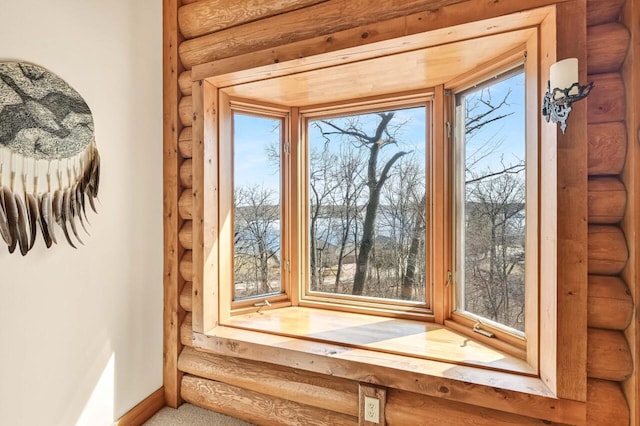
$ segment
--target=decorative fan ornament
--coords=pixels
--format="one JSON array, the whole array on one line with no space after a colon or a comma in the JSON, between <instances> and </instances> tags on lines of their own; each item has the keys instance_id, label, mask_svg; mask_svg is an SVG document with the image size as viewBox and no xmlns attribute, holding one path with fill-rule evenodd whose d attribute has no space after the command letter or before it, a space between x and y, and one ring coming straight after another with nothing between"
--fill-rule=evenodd
<instances>
[{"instance_id":1,"label":"decorative fan ornament","mask_svg":"<svg viewBox=\"0 0 640 426\"><path fill-rule=\"evenodd\" d=\"M18 248L23 256L33 247L39 228L47 248L65 239L75 249L78 242L82 244L78 229L82 227L87 234L87 203L96 213L95 202L99 190L100 159L94 137L94 126L91 111L81 96L62 79L45 69L31 64L10 62L0 64L0 238L7 244L10 254ZM56 235L56 226L63 232Z\"/></svg>"}]
</instances>

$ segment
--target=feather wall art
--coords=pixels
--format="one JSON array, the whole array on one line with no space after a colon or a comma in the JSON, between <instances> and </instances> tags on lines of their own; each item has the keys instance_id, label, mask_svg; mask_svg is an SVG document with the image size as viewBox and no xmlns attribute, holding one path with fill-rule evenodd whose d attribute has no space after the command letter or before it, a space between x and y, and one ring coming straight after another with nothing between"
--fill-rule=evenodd
<instances>
[{"instance_id":1,"label":"feather wall art","mask_svg":"<svg viewBox=\"0 0 640 426\"><path fill-rule=\"evenodd\" d=\"M12 62L0 63L0 240L5 242L11 254L18 248L23 257L34 245L39 231L47 248L64 240L74 248L83 243L80 228L86 233L88 224L87 205L96 212L95 201L98 195L100 172L100 157L95 143L93 118L89 107L80 95L63 80L46 69L32 64Z\"/></svg>"}]
</instances>

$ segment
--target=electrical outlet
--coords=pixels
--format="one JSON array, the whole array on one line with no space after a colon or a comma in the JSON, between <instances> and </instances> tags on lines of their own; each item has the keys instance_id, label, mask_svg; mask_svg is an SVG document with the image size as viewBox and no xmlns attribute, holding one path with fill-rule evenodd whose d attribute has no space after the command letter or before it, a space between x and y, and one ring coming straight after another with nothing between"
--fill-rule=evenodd
<instances>
[{"instance_id":1,"label":"electrical outlet","mask_svg":"<svg viewBox=\"0 0 640 426\"><path fill-rule=\"evenodd\" d=\"M386 389L382 387L363 383L359 384L359 403L358 426L386 426L385 412L386 400Z\"/></svg>"},{"instance_id":2,"label":"electrical outlet","mask_svg":"<svg viewBox=\"0 0 640 426\"><path fill-rule=\"evenodd\" d=\"M364 398L364 420L372 423L379 424L380 420L380 402L378 398L366 396Z\"/></svg>"}]
</instances>

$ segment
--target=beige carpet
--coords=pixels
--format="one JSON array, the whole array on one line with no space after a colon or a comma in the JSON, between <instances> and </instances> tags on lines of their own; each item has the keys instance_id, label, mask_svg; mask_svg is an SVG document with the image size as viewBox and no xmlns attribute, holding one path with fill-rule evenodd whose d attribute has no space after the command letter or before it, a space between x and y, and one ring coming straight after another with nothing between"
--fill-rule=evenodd
<instances>
[{"instance_id":1,"label":"beige carpet","mask_svg":"<svg viewBox=\"0 0 640 426\"><path fill-rule=\"evenodd\" d=\"M207 410L185 403L177 409L166 407L163 408L144 424L146 426L178 426L182 425L193 426L209 426L213 425L222 426L251 426L251 424L238 419L227 416Z\"/></svg>"}]
</instances>

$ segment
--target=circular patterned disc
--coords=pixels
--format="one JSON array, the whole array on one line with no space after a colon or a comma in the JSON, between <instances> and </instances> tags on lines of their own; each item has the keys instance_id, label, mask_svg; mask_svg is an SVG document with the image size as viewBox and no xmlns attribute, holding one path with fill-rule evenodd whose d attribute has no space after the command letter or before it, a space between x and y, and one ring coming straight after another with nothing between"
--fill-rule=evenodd
<instances>
[{"instance_id":1,"label":"circular patterned disc","mask_svg":"<svg viewBox=\"0 0 640 426\"><path fill-rule=\"evenodd\" d=\"M58 159L71 157L83 151L94 139L94 124L90 109L79 93L58 76L39 66L23 63L0 63L0 145L27 157L38 159Z\"/></svg>"}]
</instances>

